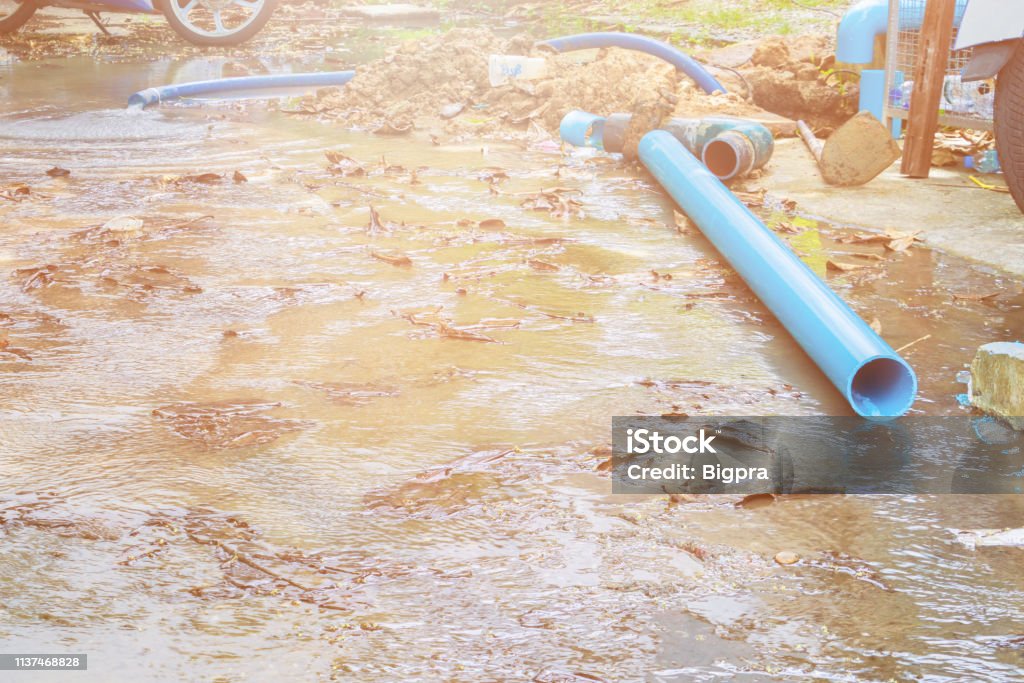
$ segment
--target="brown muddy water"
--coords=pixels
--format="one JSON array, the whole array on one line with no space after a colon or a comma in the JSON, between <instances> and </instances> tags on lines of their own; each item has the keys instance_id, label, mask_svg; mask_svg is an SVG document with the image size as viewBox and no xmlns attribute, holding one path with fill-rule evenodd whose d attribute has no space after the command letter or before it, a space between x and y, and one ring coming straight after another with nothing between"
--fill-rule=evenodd
<instances>
[{"instance_id":1,"label":"brown muddy water","mask_svg":"<svg viewBox=\"0 0 1024 683\"><path fill-rule=\"evenodd\" d=\"M90 655L87 674L20 674L7 680L173 681L180 680L540 681L879 680L1020 680L1023 663L1021 549L966 549L948 529L1021 526L1024 507L1016 497L807 497L750 509L721 496L670 504L664 497L615 497L603 471L612 415L672 412L719 414L848 414L838 395L696 232L676 230L668 202L647 179L599 157L516 144L377 137L291 119L258 105L126 112L119 108L132 90L175 77L176 65L113 65L71 60L8 66L0 79L0 180L30 187L0 199L0 331L7 343L0 358L0 648L6 652L78 652ZM771 222L896 348L930 333L905 353L922 380L918 412L957 413L955 376L981 342L1022 334L1017 282L918 245L903 254L840 242L851 230L776 211ZM522 206L532 192L556 186L573 189L566 217ZM828 258L867 266L852 272L825 271ZM784 549L805 559L785 568L772 560ZM329 169L326 149L351 157ZM45 175L53 165L72 171L66 178Z\"/></svg>"}]
</instances>

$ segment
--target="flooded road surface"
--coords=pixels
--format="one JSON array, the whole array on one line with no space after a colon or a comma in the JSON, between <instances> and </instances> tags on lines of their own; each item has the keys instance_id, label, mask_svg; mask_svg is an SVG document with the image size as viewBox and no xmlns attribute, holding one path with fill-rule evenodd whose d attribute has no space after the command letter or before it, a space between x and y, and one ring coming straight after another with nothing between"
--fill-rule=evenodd
<instances>
[{"instance_id":1,"label":"flooded road surface","mask_svg":"<svg viewBox=\"0 0 1024 683\"><path fill-rule=\"evenodd\" d=\"M89 65L72 61L18 65L3 72L0 126L0 475L0 641L4 652L87 652L90 670L75 680L448 680L982 680L1012 680L1021 676L1024 598L1020 549L962 547L948 529L1020 526L1024 507L1016 497L815 497L781 500L761 508L735 507L736 498L614 497L604 468L612 415L676 412L718 414L848 414L839 396L697 232L674 225L670 205L652 184L616 162L546 146L380 137L294 120L259 105L124 112L127 94L166 75L127 65ZM904 352L922 380L918 412L956 414L954 377L982 342L1021 331L1018 283L917 245L901 254L840 241L851 233L778 212L771 223L896 348L930 335ZM772 561L784 549L805 559L788 568ZM848 273L827 269L828 259L865 265ZM66 680L66 674L19 674L23 680Z\"/></svg>"}]
</instances>

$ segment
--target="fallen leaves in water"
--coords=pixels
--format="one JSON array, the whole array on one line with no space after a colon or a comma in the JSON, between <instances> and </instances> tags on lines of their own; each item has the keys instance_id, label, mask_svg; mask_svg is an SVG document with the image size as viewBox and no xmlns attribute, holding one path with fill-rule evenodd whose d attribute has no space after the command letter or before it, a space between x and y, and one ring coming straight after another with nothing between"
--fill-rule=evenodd
<instances>
[{"instance_id":1,"label":"fallen leaves in water","mask_svg":"<svg viewBox=\"0 0 1024 683\"><path fill-rule=\"evenodd\" d=\"M203 292L202 288L194 283L183 274L166 266L157 264L124 264L118 263L104 269L99 275L99 283L104 288L124 291L132 300L141 301L155 293L163 291L181 294L197 294Z\"/></svg>"},{"instance_id":2,"label":"fallen leaves in water","mask_svg":"<svg viewBox=\"0 0 1024 683\"><path fill-rule=\"evenodd\" d=\"M414 128L412 122L402 123L394 122L389 120L385 120L377 127L371 131L374 135L389 136L399 136L409 134Z\"/></svg>"},{"instance_id":3,"label":"fallen leaves in water","mask_svg":"<svg viewBox=\"0 0 1024 683\"><path fill-rule=\"evenodd\" d=\"M56 279L56 274L60 270L59 266L52 264L48 264L43 266L18 269L14 271L14 278L21 280L21 291L26 292L47 287L54 283Z\"/></svg>"},{"instance_id":4,"label":"fallen leaves in water","mask_svg":"<svg viewBox=\"0 0 1024 683\"><path fill-rule=\"evenodd\" d=\"M892 590L884 581L882 575L869 563L845 553L828 551L823 553L819 558L808 558L803 560L801 565L828 571L833 574L846 576L873 586L884 591Z\"/></svg>"},{"instance_id":5,"label":"fallen leaves in water","mask_svg":"<svg viewBox=\"0 0 1024 683\"><path fill-rule=\"evenodd\" d=\"M862 270L868 267L866 264L856 264L840 262L828 258L826 265L828 270L839 272L853 272Z\"/></svg>"},{"instance_id":6,"label":"fallen leaves in water","mask_svg":"<svg viewBox=\"0 0 1024 683\"><path fill-rule=\"evenodd\" d=\"M166 175L161 178L161 183L165 185L171 185L180 186L194 184L212 185L222 183L226 178L221 174L210 172L203 173L180 175Z\"/></svg>"},{"instance_id":7,"label":"fallen leaves in water","mask_svg":"<svg viewBox=\"0 0 1024 683\"><path fill-rule=\"evenodd\" d=\"M1001 291L993 291L995 292L979 293L953 293L954 300L972 301L979 302L991 302L998 298L1003 292Z\"/></svg>"},{"instance_id":8,"label":"fallen leaves in water","mask_svg":"<svg viewBox=\"0 0 1024 683\"><path fill-rule=\"evenodd\" d=\"M464 456L452 462L426 471L394 489L378 489L367 494L363 501L369 509L384 509L401 510L410 515L431 517L444 515L454 508L464 507L473 499L482 497L485 491L490 489L491 480L486 475L492 466L510 455L520 452L515 448L483 449Z\"/></svg>"},{"instance_id":9,"label":"fallen leaves in water","mask_svg":"<svg viewBox=\"0 0 1024 683\"><path fill-rule=\"evenodd\" d=\"M546 272L556 272L560 270L560 266L537 259L530 259L526 262L530 268L537 271Z\"/></svg>"},{"instance_id":10,"label":"fallen leaves in water","mask_svg":"<svg viewBox=\"0 0 1024 683\"><path fill-rule=\"evenodd\" d=\"M733 194L746 205L753 208L759 208L764 206L767 198L767 191L763 187L752 191L747 191L733 190Z\"/></svg>"},{"instance_id":11,"label":"fallen leaves in water","mask_svg":"<svg viewBox=\"0 0 1024 683\"><path fill-rule=\"evenodd\" d=\"M367 383L339 382L334 383L324 382L301 381L299 384L324 393L333 401L344 405L357 406L366 405L378 399L383 398L398 396L400 392L396 386Z\"/></svg>"},{"instance_id":12,"label":"fallen leaves in water","mask_svg":"<svg viewBox=\"0 0 1024 683\"><path fill-rule=\"evenodd\" d=\"M151 217L144 219L131 216L118 216L101 225L88 228L71 233L70 238L76 241L115 247L124 241L135 240L145 237L156 239L164 238L214 218L210 215L204 215L192 219L180 220L171 218Z\"/></svg>"},{"instance_id":13,"label":"fallen leaves in water","mask_svg":"<svg viewBox=\"0 0 1024 683\"><path fill-rule=\"evenodd\" d=\"M330 173L344 177L350 176L359 177L366 176L367 172L364 166L354 159L338 151L328 151L324 153L329 163L328 170Z\"/></svg>"},{"instance_id":14,"label":"fallen leaves in water","mask_svg":"<svg viewBox=\"0 0 1024 683\"><path fill-rule=\"evenodd\" d=\"M12 355L22 360L32 360L31 354L26 350L10 346L10 342L5 331L0 334L0 359L5 355Z\"/></svg>"},{"instance_id":15,"label":"fallen leaves in water","mask_svg":"<svg viewBox=\"0 0 1024 683\"><path fill-rule=\"evenodd\" d=\"M396 251L386 251L370 250L371 257L394 266L403 267L411 267L413 264L411 259L406 255Z\"/></svg>"},{"instance_id":16,"label":"fallen leaves in water","mask_svg":"<svg viewBox=\"0 0 1024 683\"><path fill-rule=\"evenodd\" d=\"M484 230L502 230L506 228L506 223L502 219L493 218L481 220L476 226Z\"/></svg>"},{"instance_id":17,"label":"fallen leaves in water","mask_svg":"<svg viewBox=\"0 0 1024 683\"><path fill-rule=\"evenodd\" d=\"M29 199L32 193L30 186L22 183L17 183L0 188L0 199L16 202L20 202Z\"/></svg>"},{"instance_id":18,"label":"fallen leaves in water","mask_svg":"<svg viewBox=\"0 0 1024 683\"><path fill-rule=\"evenodd\" d=\"M57 166L55 166L46 171L46 175L52 178L65 177L70 176L71 172L70 170Z\"/></svg>"},{"instance_id":19,"label":"fallen leaves in water","mask_svg":"<svg viewBox=\"0 0 1024 683\"><path fill-rule=\"evenodd\" d=\"M861 232L839 237L838 242L848 244L882 244L888 251L902 252L907 250L917 243L924 241L921 236L921 231L904 232L890 229L880 233L867 233Z\"/></svg>"},{"instance_id":20,"label":"fallen leaves in water","mask_svg":"<svg viewBox=\"0 0 1024 683\"><path fill-rule=\"evenodd\" d=\"M188 402L174 404L154 409L151 415L168 424L173 432L208 449L220 450L257 445L273 442L285 434L305 429L312 425L307 421L273 417L267 414L271 410L281 407L281 403L245 400L239 401L204 404Z\"/></svg>"},{"instance_id":21,"label":"fallen leaves in water","mask_svg":"<svg viewBox=\"0 0 1024 683\"><path fill-rule=\"evenodd\" d=\"M496 339L477 331L489 327L486 323L470 326L457 326L449 319L440 316L440 306L438 308L428 312L414 312L395 313L415 326L431 328L439 337L465 341L492 343L501 343Z\"/></svg>"},{"instance_id":22,"label":"fallen leaves in water","mask_svg":"<svg viewBox=\"0 0 1024 683\"><path fill-rule=\"evenodd\" d=\"M520 202L520 206L529 210L540 211L546 211L555 217L584 218L585 215L582 208L582 202L576 197L583 192L575 188L553 187L530 193Z\"/></svg>"}]
</instances>

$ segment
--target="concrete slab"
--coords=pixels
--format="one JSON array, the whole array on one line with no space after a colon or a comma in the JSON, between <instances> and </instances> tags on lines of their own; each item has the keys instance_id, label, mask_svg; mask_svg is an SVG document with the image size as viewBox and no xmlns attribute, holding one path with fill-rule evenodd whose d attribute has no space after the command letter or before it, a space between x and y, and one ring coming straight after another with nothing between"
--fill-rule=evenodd
<instances>
[{"instance_id":1,"label":"concrete slab","mask_svg":"<svg viewBox=\"0 0 1024 683\"><path fill-rule=\"evenodd\" d=\"M346 16L350 16L378 22L412 22L439 21L440 15L437 9L408 4L382 4L380 5L366 5L350 6L342 8L341 13Z\"/></svg>"},{"instance_id":2,"label":"concrete slab","mask_svg":"<svg viewBox=\"0 0 1024 683\"><path fill-rule=\"evenodd\" d=\"M799 139L776 140L775 153L761 182L771 195L796 200L800 211L833 223L877 230L894 229L902 231L919 230L929 246L995 267L1018 276L1024 276L1024 218L1009 194L985 190L975 185L964 170L933 168L930 179L914 180L900 175L898 162L869 183L856 187L831 187L825 184L810 153ZM999 175L988 175L983 177L986 183L1006 186Z\"/></svg>"}]
</instances>

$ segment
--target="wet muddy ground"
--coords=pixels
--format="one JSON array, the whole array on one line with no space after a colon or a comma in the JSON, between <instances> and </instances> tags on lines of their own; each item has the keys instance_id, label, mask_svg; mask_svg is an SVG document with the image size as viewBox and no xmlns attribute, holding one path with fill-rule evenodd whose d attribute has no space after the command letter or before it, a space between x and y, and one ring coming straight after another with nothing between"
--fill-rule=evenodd
<instances>
[{"instance_id":1,"label":"wet muddy ground","mask_svg":"<svg viewBox=\"0 0 1024 683\"><path fill-rule=\"evenodd\" d=\"M1020 549L963 547L949 529L1019 526L1024 507L1015 497L809 497L741 504L734 498L612 497L605 467L612 414L847 414L843 401L696 230L677 217L654 183L618 161L536 140L502 143L413 135L398 142L247 105L124 112L127 93L195 67L185 63L105 64L65 59L7 66L0 124L0 528L0 639L6 652L88 652L88 680L167 680L781 680L1013 680L1024 667ZM806 261L908 358L920 377L919 414L957 413L955 373L993 336L1021 336L1020 281L895 234L884 240L808 217L784 195L746 196ZM772 560L782 550L801 561L784 567Z\"/></svg>"}]
</instances>

